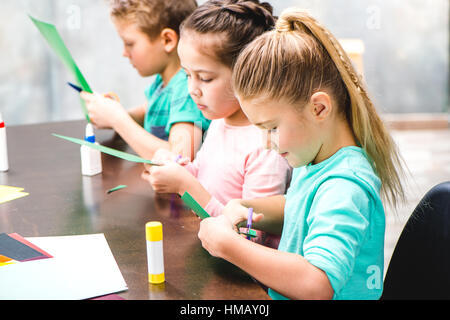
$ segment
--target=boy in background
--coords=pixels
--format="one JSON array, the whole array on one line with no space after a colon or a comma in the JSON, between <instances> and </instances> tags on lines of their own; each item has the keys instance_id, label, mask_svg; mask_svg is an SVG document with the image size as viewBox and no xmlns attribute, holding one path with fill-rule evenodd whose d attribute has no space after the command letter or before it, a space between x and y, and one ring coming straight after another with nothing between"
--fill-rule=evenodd
<instances>
[{"instance_id":1,"label":"boy in background","mask_svg":"<svg viewBox=\"0 0 450 320\"><path fill-rule=\"evenodd\" d=\"M110 128L115 130L130 146L140 156L149 159L153 158L155 151L159 149L166 149L185 157L193 158L201 143L203 132L207 130L209 122L202 114L188 93L187 76L181 67L177 51L177 47L179 39L179 24L197 8L196 0L112 0L110 4L110 14L115 27L124 44L123 56L128 58L130 62L142 77L156 75L154 82L146 88L145 93L147 100L144 104L127 111L117 100L107 98L101 95L83 92L81 96L86 102L87 108L92 122L96 128Z\"/></svg>"}]
</instances>

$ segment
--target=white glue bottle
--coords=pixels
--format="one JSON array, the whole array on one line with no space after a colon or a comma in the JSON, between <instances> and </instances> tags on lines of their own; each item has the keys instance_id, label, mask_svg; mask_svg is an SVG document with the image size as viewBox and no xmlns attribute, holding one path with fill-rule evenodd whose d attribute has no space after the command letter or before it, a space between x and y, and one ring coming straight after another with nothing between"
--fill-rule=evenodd
<instances>
[{"instance_id":1,"label":"white glue bottle","mask_svg":"<svg viewBox=\"0 0 450 320\"><path fill-rule=\"evenodd\" d=\"M8 171L9 168L8 163L7 142L6 133L6 129L5 124L2 117L2 115L0 112L0 171Z\"/></svg>"},{"instance_id":2,"label":"white glue bottle","mask_svg":"<svg viewBox=\"0 0 450 320\"><path fill-rule=\"evenodd\" d=\"M165 280L164 269L163 246L163 237L162 226L161 222L155 221L150 222L146 223L146 240L147 248L148 270L148 279L150 283L155 284L163 283Z\"/></svg>"},{"instance_id":3,"label":"white glue bottle","mask_svg":"<svg viewBox=\"0 0 450 320\"><path fill-rule=\"evenodd\" d=\"M92 176L101 173L102 171L101 152L88 146L82 145L80 150L81 154L82 175L88 176ZM95 137L93 127L91 123L87 123L86 128L85 135L84 139L85 141L98 144L95 140Z\"/></svg>"}]
</instances>

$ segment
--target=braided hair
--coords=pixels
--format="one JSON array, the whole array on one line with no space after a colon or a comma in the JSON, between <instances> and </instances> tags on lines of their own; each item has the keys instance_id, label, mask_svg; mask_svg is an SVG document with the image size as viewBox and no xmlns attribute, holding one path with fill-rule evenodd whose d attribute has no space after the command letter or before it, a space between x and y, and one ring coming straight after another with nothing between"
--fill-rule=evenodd
<instances>
[{"instance_id":1,"label":"braided hair","mask_svg":"<svg viewBox=\"0 0 450 320\"><path fill-rule=\"evenodd\" d=\"M400 177L404 175L402 159L394 142L377 113L362 80L354 68L349 58L335 37L321 24L307 12L296 8L291 8L282 12L276 23L275 29L258 37L242 51L234 67L232 80L235 93L241 98L247 100L256 99L281 99L301 109L315 92L325 91L331 95L336 102L339 114L346 119L357 141L367 154L372 166L382 182L381 190L383 198L395 207L398 203L397 199L404 201L405 197Z\"/></svg>"},{"instance_id":2,"label":"braided hair","mask_svg":"<svg viewBox=\"0 0 450 320\"><path fill-rule=\"evenodd\" d=\"M261 3L257 0L210 0L197 8L181 25L181 33L193 31L200 34L216 34L222 36L222 41L217 41L215 48L213 48L214 54L223 64L232 68L239 54L246 45L258 36L263 33L274 28L276 19L272 14L273 10L272 6L266 2Z\"/></svg>"}]
</instances>

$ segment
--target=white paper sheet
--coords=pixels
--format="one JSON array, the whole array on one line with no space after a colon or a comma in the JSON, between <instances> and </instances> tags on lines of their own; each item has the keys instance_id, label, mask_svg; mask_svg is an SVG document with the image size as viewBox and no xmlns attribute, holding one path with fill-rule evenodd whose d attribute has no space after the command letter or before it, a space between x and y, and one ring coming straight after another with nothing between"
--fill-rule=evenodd
<instances>
[{"instance_id":1,"label":"white paper sheet","mask_svg":"<svg viewBox=\"0 0 450 320\"><path fill-rule=\"evenodd\" d=\"M13 300L17 299L28 300L62 300L85 299L121 291L127 290L127 286L103 233L87 235L64 236L58 237L28 237L27 240L49 253L53 258L24 262L0 267L0 299Z\"/></svg>"}]
</instances>

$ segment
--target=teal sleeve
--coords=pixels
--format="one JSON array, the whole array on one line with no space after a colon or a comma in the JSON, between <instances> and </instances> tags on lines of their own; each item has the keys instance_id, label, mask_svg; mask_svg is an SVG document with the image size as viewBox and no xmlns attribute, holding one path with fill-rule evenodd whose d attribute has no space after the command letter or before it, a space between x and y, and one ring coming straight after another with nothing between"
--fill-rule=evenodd
<instances>
[{"instance_id":1,"label":"teal sleeve","mask_svg":"<svg viewBox=\"0 0 450 320\"><path fill-rule=\"evenodd\" d=\"M146 96L147 101L151 99L150 98L152 94L153 88L152 89L153 85L152 83L151 85L149 85L145 88L144 92L145 98Z\"/></svg>"},{"instance_id":2,"label":"teal sleeve","mask_svg":"<svg viewBox=\"0 0 450 320\"><path fill-rule=\"evenodd\" d=\"M196 105L186 90L183 94L176 95L171 101L170 109L169 114L169 118L165 128L167 135L169 135L172 126L176 123L184 122L188 122L193 123L204 131L208 129L210 121L203 117L201 112Z\"/></svg>"},{"instance_id":3,"label":"teal sleeve","mask_svg":"<svg viewBox=\"0 0 450 320\"><path fill-rule=\"evenodd\" d=\"M160 75L156 75L155 79L151 84L146 87L144 93L147 101L146 105L146 109L145 113L143 126L146 131L151 132L151 125L149 117L150 108L149 110L150 102L150 101L154 101L153 93L154 94L156 90L156 89L161 83L162 79L161 79Z\"/></svg>"},{"instance_id":4,"label":"teal sleeve","mask_svg":"<svg viewBox=\"0 0 450 320\"><path fill-rule=\"evenodd\" d=\"M336 295L344 286L352 274L357 256L369 229L370 202L371 197L357 181L344 178L332 178L323 182L317 190L307 219L308 233L303 244L304 257L312 264L325 272Z\"/></svg>"},{"instance_id":5,"label":"teal sleeve","mask_svg":"<svg viewBox=\"0 0 450 320\"><path fill-rule=\"evenodd\" d=\"M145 91L144 89L144 94L147 100L148 101L149 101L156 90L161 84L162 83L162 79L160 75L159 74L155 76L153 82L146 86Z\"/></svg>"}]
</instances>

